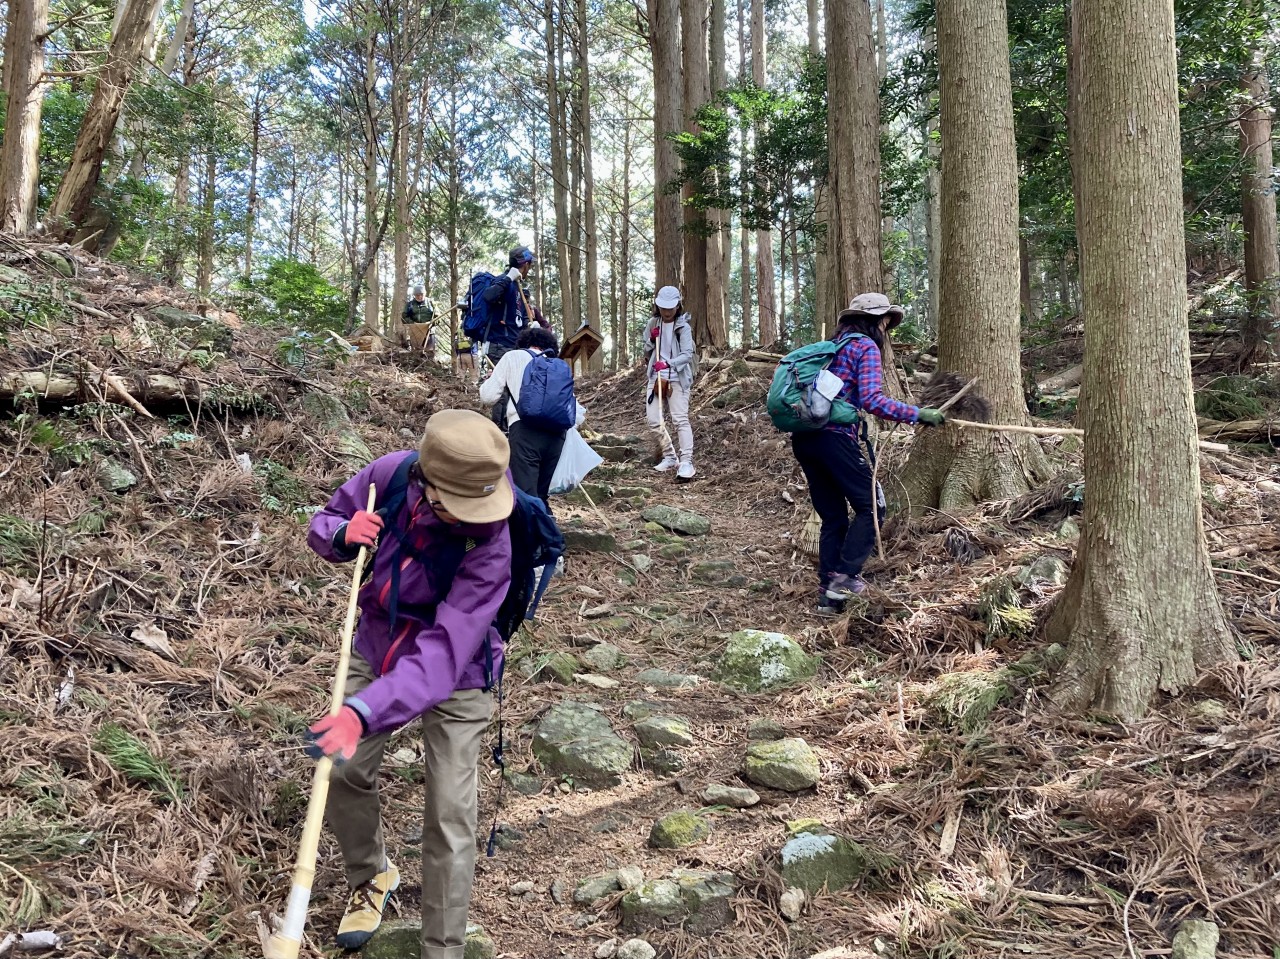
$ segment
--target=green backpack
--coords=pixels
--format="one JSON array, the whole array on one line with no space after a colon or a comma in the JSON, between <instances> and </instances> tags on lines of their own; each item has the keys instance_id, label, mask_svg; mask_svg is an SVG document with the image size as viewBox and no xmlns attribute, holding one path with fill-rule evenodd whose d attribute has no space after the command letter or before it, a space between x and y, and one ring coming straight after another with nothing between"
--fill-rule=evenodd
<instances>
[{"instance_id":1,"label":"green backpack","mask_svg":"<svg viewBox=\"0 0 1280 959\"><path fill-rule=\"evenodd\" d=\"M852 340L862 338L862 334L851 333L835 341L825 340L795 349L781 360L773 377L767 398L767 410L775 427L785 433L817 430L831 423L843 425L856 423L859 415L857 407L842 399L829 399L814 388L819 376L826 371L840 350Z\"/></svg>"}]
</instances>

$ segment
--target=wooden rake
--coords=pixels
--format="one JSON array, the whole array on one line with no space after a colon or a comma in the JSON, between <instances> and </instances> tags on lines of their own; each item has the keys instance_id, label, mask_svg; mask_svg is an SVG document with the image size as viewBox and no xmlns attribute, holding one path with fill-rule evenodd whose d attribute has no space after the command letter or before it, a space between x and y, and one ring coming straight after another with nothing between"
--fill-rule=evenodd
<instances>
[{"instance_id":1,"label":"wooden rake","mask_svg":"<svg viewBox=\"0 0 1280 959\"><path fill-rule=\"evenodd\" d=\"M264 945L264 959L298 959L305 926L318 852L318 845L333 765L332 759L326 756L317 761L283 926ZM342 707L350 661L359 590L369 550L362 545L357 554L342 637L339 662L332 689L329 715L335 715ZM376 488L372 483L369 488L367 511L373 512L376 502Z\"/></svg>"}]
</instances>

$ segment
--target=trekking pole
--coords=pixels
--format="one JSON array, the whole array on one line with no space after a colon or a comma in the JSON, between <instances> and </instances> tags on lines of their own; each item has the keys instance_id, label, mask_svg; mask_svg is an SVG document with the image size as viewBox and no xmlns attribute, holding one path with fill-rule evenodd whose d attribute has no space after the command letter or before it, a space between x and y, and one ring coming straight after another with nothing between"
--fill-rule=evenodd
<instances>
[{"instance_id":1,"label":"trekking pole","mask_svg":"<svg viewBox=\"0 0 1280 959\"><path fill-rule=\"evenodd\" d=\"M264 946L264 959L297 959L303 936L318 852L318 846L333 764L331 757L325 756L317 761L313 776L312 787L302 834L283 926ZM332 688L329 715L335 715L342 708L351 653L359 590L369 549L361 545L357 555L342 637L338 666ZM372 483L369 488L367 511L373 512L376 502L376 488Z\"/></svg>"},{"instance_id":2,"label":"trekking pole","mask_svg":"<svg viewBox=\"0 0 1280 959\"><path fill-rule=\"evenodd\" d=\"M666 449L676 450L675 444L666 424L663 400L663 392L661 384L663 371L658 371L655 376L654 390L658 404L660 428L667 445L663 451L663 459L666 459ZM655 362L662 362L661 347L661 326L659 326L659 336L655 343Z\"/></svg>"}]
</instances>

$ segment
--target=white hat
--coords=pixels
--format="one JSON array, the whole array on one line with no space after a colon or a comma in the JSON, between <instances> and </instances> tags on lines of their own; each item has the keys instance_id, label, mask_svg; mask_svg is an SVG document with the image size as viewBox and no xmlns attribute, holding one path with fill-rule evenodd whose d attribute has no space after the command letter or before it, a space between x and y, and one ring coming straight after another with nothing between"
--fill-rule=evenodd
<instances>
[{"instance_id":1,"label":"white hat","mask_svg":"<svg viewBox=\"0 0 1280 959\"><path fill-rule=\"evenodd\" d=\"M681 296L679 290L673 286L665 286L659 290L655 299L655 305L661 309L668 309L677 307L681 301Z\"/></svg>"}]
</instances>

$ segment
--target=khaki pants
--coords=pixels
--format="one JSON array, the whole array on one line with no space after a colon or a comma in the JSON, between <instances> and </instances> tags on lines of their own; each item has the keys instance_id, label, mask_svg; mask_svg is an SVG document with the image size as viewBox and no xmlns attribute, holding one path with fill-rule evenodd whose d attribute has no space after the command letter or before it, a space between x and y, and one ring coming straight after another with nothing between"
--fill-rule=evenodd
<instances>
[{"instance_id":1,"label":"khaki pants","mask_svg":"<svg viewBox=\"0 0 1280 959\"><path fill-rule=\"evenodd\" d=\"M480 689L460 690L422 717L422 735L425 757L425 805L422 844L422 959L462 959L476 855L476 830L478 814L477 762L491 712L491 694ZM325 818L341 849L348 885L353 889L373 878L382 868L386 856L380 814L378 774L389 732L362 739L352 760L334 769ZM352 655L346 693L355 694L374 680L370 666L357 652Z\"/></svg>"},{"instance_id":2,"label":"khaki pants","mask_svg":"<svg viewBox=\"0 0 1280 959\"><path fill-rule=\"evenodd\" d=\"M657 434L665 457L678 458L681 463L691 464L693 460L693 434L689 417L689 392L676 381L672 381L670 392L660 402L655 390L653 397L646 405L646 419L650 429ZM678 454L671 442L670 436L663 428L660 411L670 416L679 446ZM651 383L646 389L646 401L654 387Z\"/></svg>"}]
</instances>

